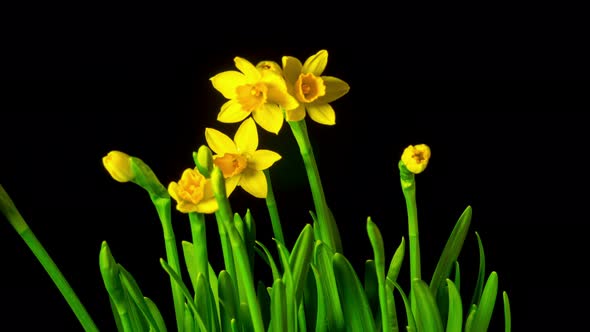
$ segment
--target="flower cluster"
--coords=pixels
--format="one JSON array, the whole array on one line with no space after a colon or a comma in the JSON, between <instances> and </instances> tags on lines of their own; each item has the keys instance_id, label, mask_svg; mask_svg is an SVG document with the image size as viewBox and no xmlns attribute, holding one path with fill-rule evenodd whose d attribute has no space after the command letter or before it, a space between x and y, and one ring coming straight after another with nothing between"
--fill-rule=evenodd
<instances>
[{"instance_id":1,"label":"flower cluster","mask_svg":"<svg viewBox=\"0 0 590 332\"><path fill-rule=\"evenodd\" d=\"M278 153L264 149L258 149L258 135L256 123L266 131L278 134L285 120L292 122L303 121L308 113L311 119L321 124L328 125L335 125L335 113L330 103L346 94L349 90L349 85L341 79L330 76L322 76L327 64L328 54L327 50L322 50L307 59L304 63L292 56L283 56L282 66L271 60L260 61L256 66L244 58L234 57L235 66L239 71L232 70L219 73L210 79L214 88L229 100L223 104L217 118L221 123L241 123L233 138L213 128L206 128L205 135L208 146L213 152L213 164L221 169L226 183L226 193L228 197L238 185L256 198L267 198L267 181L263 172L282 158ZM168 191L177 202L177 209L182 212L214 213L217 208L209 180L196 168L184 170L181 180L169 184Z\"/></svg>"}]
</instances>

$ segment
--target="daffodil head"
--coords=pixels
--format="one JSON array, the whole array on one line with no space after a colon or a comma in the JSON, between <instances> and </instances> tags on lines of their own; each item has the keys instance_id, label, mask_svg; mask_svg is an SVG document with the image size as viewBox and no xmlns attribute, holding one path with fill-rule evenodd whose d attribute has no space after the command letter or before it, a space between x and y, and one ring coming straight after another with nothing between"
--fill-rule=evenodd
<instances>
[{"instance_id":1,"label":"daffodil head","mask_svg":"<svg viewBox=\"0 0 590 332\"><path fill-rule=\"evenodd\" d=\"M218 118L219 122L230 123L240 122L251 115L262 128L273 133L278 133L284 121L283 109L294 109L299 105L296 99L288 93L286 83L277 64L270 61L264 61L260 63L258 68L246 59L235 57L234 62L239 71L228 71L220 73L210 79L215 89L222 93L225 98L230 99L221 108Z\"/></svg>"},{"instance_id":2,"label":"daffodil head","mask_svg":"<svg viewBox=\"0 0 590 332\"><path fill-rule=\"evenodd\" d=\"M417 145L410 145L404 149L403 154L402 152L401 160L406 168L411 172L415 174L418 174L424 171L428 164L429 160L431 156L431 151L428 145L424 144L419 144Z\"/></svg>"},{"instance_id":3,"label":"daffodil head","mask_svg":"<svg viewBox=\"0 0 590 332\"><path fill-rule=\"evenodd\" d=\"M111 151L101 159L105 168L109 173L113 179L117 181L122 183L132 181L135 177L134 173L131 166L131 157L124 152L113 150L115 151Z\"/></svg>"},{"instance_id":4,"label":"daffodil head","mask_svg":"<svg viewBox=\"0 0 590 332\"><path fill-rule=\"evenodd\" d=\"M236 132L233 139L213 128L206 128L205 133L207 142L211 150L215 153L213 157L213 162L222 172L226 182L226 188L233 190L236 186L240 186L245 190L254 196L260 198L265 198L267 194L267 184L266 177L263 172L282 157L279 154L269 150L258 150L258 133L253 119L249 118L242 123Z\"/></svg>"},{"instance_id":5,"label":"daffodil head","mask_svg":"<svg viewBox=\"0 0 590 332\"><path fill-rule=\"evenodd\" d=\"M168 187L168 191L170 195L177 203L177 210L178 210L184 213L194 212L205 213L214 213L218 208L218 206L214 196L212 185L210 180L206 178L196 169L186 169L182 174L181 179L177 182L171 182Z\"/></svg>"},{"instance_id":6,"label":"daffodil head","mask_svg":"<svg viewBox=\"0 0 590 332\"><path fill-rule=\"evenodd\" d=\"M328 59L328 52L325 50L321 50L307 59L303 64L297 58L290 56L284 56L282 60L283 74L287 83L288 91L296 98L300 105L296 108L292 110L286 110L286 117L287 121L300 121L308 114L313 121L327 125L335 125L335 112L330 103L338 99L344 95L349 91L349 85L344 81L335 77L322 75L327 65Z\"/></svg>"}]
</instances>

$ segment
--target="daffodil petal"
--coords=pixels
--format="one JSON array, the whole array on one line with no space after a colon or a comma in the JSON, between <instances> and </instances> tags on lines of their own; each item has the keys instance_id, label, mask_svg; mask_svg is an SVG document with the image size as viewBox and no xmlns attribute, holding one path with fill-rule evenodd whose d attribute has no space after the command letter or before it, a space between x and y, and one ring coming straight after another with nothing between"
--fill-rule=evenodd
<instances>
[{"instance_id":1,"label":"daffodil petal","mask_svg":"<svg viewBox=\"0 0 590 332\"><path fill-rule=\"evenodd\" d=\"M272 133L278 134L278 133L282 126L284 119L283 113L278 105L272 104L265 104L251 113L255 121L264 129Z\"/></svg>"},{"instance_id":2,"label":"daffodil petal","mask_svg":"<svg viewBox=\"0 0 590 332\"><path fill-rule=\"evenodd\" d=\"M230 195L235 189L239 183L241 179L241 174L225 179L226 195L228 198Z\"/></svg>"},{"instance_id":3,"label":"daffodil petal","mask_svg":"<svg viewBox=\"0 0 590 332\"><path fill-rule=\"evenodd\" d=\"M257 149L258 145L258 135L256 125L252 118L248 118L241 124L235 134L234 139L235 144L239 153L252 153Z\"/></svg>"},{"instance_id":4,"label":"daffodil petal","mask_svg":"<svg viewBox=\"0 0 590 332\"><path fill-rule=\"evenodd\" d=\"M300 61L296 58L291 56L282 56L283 74L285 79L289 84L294 85L301 72L302 65Z\"/></svg>"},{"instance_id":5,"label":"daffodil petal","mask_svg":"<svg viewBox=\"0 0 590 332\"><path fill-rule=\"evenodd\" d=\"M245 75L237 71L226 71L213 76L210 80L214 88L220 92L225 98L229 99L233 99L237 97L236 89L237 87L248 83Z\"/></svg>"},{"instance_id":6,"label":"daffodil petal","mask_svg":"<svg viewBox=\"0 0 590 332\"><path fill-rule=\"evenodd\" d=\"M211 198L205 199L196 204L195 209L196 212L209 214L214 212L218 210L218 204L215 198Z\"/></svg>"},{"instance_id":7,"label":"daffodil petal","mask_svg":"<svg viewBox=\"0 0 590 332\"><path fill-rule=\"evenodd\" d=\"M350 86L344 81L338 78L329 76L321 76L322 79L325 85L326 89L325 88L326 94L320 97L313 102L315 103L322 104L326 104L331 102L341 97L346 94L350 90Z\"/></svg>"},{"instance_id":8,"label":"daffodil petal","mask_svg":"<svg viewBox=\"0 0 590 332\"><path fill-rule=\"evenodd\" d=\"M251 158L248 162L248 167L260 171L264 170L268 168L274 164L274 163L282 158L279 154L273 151L269 150L262 149L254 152Z\"/></svg>"},{"instance_id":9,"label":"daffodil petal","mask_svg":"<svg viewBox=\"0 0 590 332\"><path fill-rule=\"evenodd\" d=\"M316 76L320 76L326 68L328 60L328 52L325 50L321 50L314 55L308 58L303 65L301 72L304 73L311 73Z\"/></svg>"},{"instance_id":10,"label":"daffodil petal","mask_svg":"<svg viewBox=\"0 0 590 332\"><path fill-rule=\"evenodd\" d=\"M239 122L243 120L251 114L250 112L244 110L241 105L237 100L233 99L223 104L217 118L218 121L225 123L234 123Z\"/></svg>"},{"instance_id":11,"label":"daffodil petal","mask_svg":"<svg viewBox=\"0 0 590 332\"><path fill-rule=\"evenodd\" d=\"M286 83L283 77L276 74L272 72L267 72L263 77L262 82L268 87L267 96L267 103L273 103L278 104L284 108L284 109L289 110L296 108L299 104L293 96L289 94Z\"/></svg>"},{"instance_id":12,"label":"daffodil petal","mask_svg":"<svg viewBox=\"0 0 590 332\"><path fill-rule=\"evenodd\" d=\"M305 109L305 105L301 104L296 108L292 110L286 110L286 120L289 121L299 121L304 119L306 114Z\"/></svg>"},{"instance_id":13,"label":"daffodil petal","mask_svg":"<svg viewBox=\"0 0 590 332\"><path fill-rule=\"evenodd\" d=\"M179 200L178 197L177 190L178 192L178 183L174 182L171 182L168 186L168 192L173 199L177 201Z\"/></svg>"},{"instance_id":14,"label":"daffodil petal","mask_svg":"<svg viewBox=\"0 0 590 332\"><path fill-rule=\"evenodd\" d=\"M205 136L207 143L212 151L216 154L221 155L228 153L237 153L237 149L235 144L233 140L226 135L215 129L211 128L205 128Z\"/></svg>"},{"instance_id":15,"label":"daffodil petal","mask_svg":"<svg viewBox=\"0 0 590 332\"><path fill-rule=\"evenodd\" d=\"M236 66L245 76L248 81L248 83L253 83L259 80L261 76L260 72L258 70L252 63L245 59L240 57L235 57L234 60Z\"/></svg>"},{"instance_id":16,"label":"daffodil petal","mask_svg":"<svg viewBox=\"0 0 590 332\"><path fill-rule=\"evenodd\" d=\"M335 113L332 107L328 104L321 104L317 105L315 104L307 105L307 112L311 119L321 124L328 125L335 125Z\"/></svg>"},{"instance_id":17,"label":"daffodil petal","mask_svg":"<svg viewBox=\"0 0 590 332\"><path fill-rule=\"evenodd\" d=\"M252 195L258 198L266 198L267 194L267 183L265 175L262 171L250 170L245 170L242 174L240 181L240 186L246 191Z\"/></svg>"}]
</instances>

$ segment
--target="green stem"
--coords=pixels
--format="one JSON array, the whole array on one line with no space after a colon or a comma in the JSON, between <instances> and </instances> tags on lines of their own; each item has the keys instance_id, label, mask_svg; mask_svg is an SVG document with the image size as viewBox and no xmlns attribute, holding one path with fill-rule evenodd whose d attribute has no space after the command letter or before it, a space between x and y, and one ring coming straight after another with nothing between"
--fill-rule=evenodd
<instances>
[{"instance_id":1,"label":"green stem","mask_svg":"<svg viewBox=\"0 0 590 332\"><path fill-rule=\"evenodd\" d=\"M160 197L152 196L152 201L158 213L162 225L167 261L171 268L179 275L181 275L180 265L176 241L171 221L171 202L170 197ZM176 320L178 330L180 331L183 325L184 305L184 298L181 287L171 276L170 278L171 287Z\"/></svg>"},{"instance_id":2,"label":"green stem","mask_svg":"<svg viewBox=\"0 0 590 332\"><path fill-rule=\"evenodd\" d=\"M325 243L336 252L342 253L342 247L339 232L332 215L327 205L318 169L304 119L299 121L288 121L290 127L299 147L307 174L314 204L316 211L320 231L321 239Z\"/></svg>"},{"instance_id":3,"label":"green stem","mask_svg":"<svg viewBox=\"0 0 590 332\"><path fill-rule=\"evenodd\" d=\"M196 276L197 278L199 273L202 273L207 281L209 280L209 276L207 244L206 234L205 215L201 213L191 212L189 214L190 226L192 235L193 243L193 247L195 251L196 271Z\"/></svg>"},{"instance_id":4,"label":"green stem","mask_svg":"<svg viewBox=\"0 0 590 332\"><path fill-rule=\"evenodd\" d=\"M271 220L272 227L275 239L286 245L285 242L282 229L277 206L272 188L271 180L270 175L268 169L264 171L267 181L268 191L266 199L266 203L269 213Z\"/></svg>"},{"instance_id":5,"label":"green stem","mask_svg":"<svg viewBox=\"0 0 590 332\"><path fill-rule=\"evenodd\" d=\"M409 251L410 257L410 277L411 285L414 284L413 280L421 280L421 264L420 253L419 236L417 210L415 178L414 174L408 171L400 160L400 177L402 185L402 189L405 199L408 218ZM417 315L415 295L413 290L413 286L411 286L410 293L412 312Z\"/></svg>"},{"instance_id":6,"label":"green stem","mask_svg":"<svg viewBox=\"0 0 590 332\"><path fill-rule=\"evenodd\" d=\"M76 294L55 263L31 230L7 193L0 184L0 212L5 215L9 222L21 237L49 275L69 305L83 327L85 331L99 331L97 327Z\"/></svg>"}]
</instances>

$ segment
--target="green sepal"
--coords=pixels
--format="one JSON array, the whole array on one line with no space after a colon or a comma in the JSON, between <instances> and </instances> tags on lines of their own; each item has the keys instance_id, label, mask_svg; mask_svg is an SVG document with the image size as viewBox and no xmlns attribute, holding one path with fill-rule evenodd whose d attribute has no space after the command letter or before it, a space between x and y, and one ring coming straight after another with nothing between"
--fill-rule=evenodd
<instances>
[{"instance_id":1,"label":"green sepal","mask_svg":"<svg viewBox=\"0 0 590 332\"><path fill-rule=\"evenodd\" d=\"M159 198L169 198L170 196L167 190L161 183L155 174L149 166L139 158L135 157L130 157L130 165L133 172L135 176L131 181L136 184L145 189L149 194L152 200Z\"/></svg>"}]
</instances>

